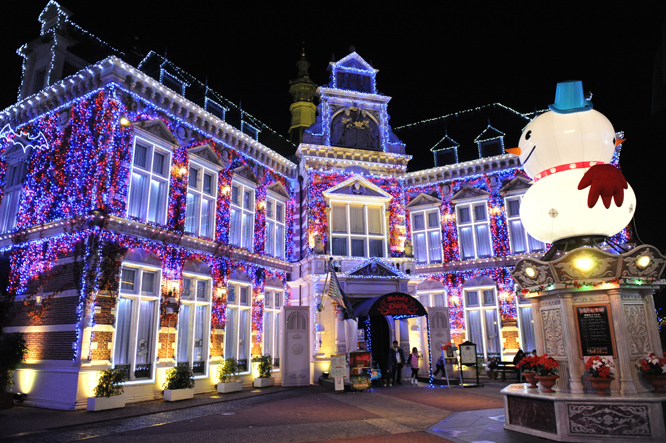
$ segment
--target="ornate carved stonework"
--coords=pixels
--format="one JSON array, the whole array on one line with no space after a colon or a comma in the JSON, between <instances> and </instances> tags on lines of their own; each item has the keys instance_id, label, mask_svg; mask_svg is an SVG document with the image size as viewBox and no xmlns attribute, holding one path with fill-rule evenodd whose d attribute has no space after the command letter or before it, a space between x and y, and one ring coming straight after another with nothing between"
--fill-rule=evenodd
<instances>
[{"instance_id":1,"label":"ornate carved stonework","mask_svg":"<svg viewBox=\"0 0 666 443\"><path fill-rule=\"evenodd\" d=\"M552 356L564 356L565 354L563 330L561 314L559 309L541 311L542 321L545 343L545 352Z\"/></svg>"},{"instance_id":2,"label":"ornate carved stonework","mask_svg":"<svg viewBox=\"0 0 666 443\"><path fill-rule=\"evenodd\" d=\"M568 410L570 427L569 432L573 434L600 435L646 436L651 435L648 407L641 405L611 405L589 404L568 404Z\"/></svg>"},{"instance_id":3,"label":"ornate carved stonework","mask_svg":"<svg viewBox=\"0 0 666 443\"><path fill-rule=\"evenodd\" d=\"M650 345L647 328L647 321L643 305L633 304L626 304L624 307L624 315L629 339L630 351L632 356L643 356L650 352Z\"/></svg>"}]
</instances>

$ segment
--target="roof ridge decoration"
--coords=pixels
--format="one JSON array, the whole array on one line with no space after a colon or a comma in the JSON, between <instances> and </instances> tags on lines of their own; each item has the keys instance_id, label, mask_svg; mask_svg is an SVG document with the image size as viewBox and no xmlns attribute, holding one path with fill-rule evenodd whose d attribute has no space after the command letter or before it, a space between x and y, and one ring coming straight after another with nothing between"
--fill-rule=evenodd
<instances>
[{"instance_id":1,"label":"roof ridge decoration","mask_svg":"<svg viewBox=\"0 0 666 443\"><path fill-rule=\"evenodd\" d=\"M500 130L494 127L489 123L487 127L473 140L476 142L482 142L491 140L499 138L505 136L506 134Z\"/></svg>"},{"instance_id":2,"label":"roof ridge decoration","mask_svg":"<svg viewBox=\"0 0 666 443\"><path fill-rule=\"evenodd\" d=\"M462 200L473 199L486 199L491 194L484 190L471 186L467 185L459 191L452 196L451 201L455 203Z\"/></svg>"}]
</instances>

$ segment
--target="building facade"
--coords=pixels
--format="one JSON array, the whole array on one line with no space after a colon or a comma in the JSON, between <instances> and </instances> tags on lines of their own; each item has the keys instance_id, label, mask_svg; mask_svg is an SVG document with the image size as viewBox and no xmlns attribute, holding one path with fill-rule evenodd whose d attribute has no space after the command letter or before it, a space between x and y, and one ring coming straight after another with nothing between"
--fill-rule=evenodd
<instances>
[{"instance_id":1,"label":"building facade","mask_svg":"<svg viewBox=\"0 0 666 443\"><path fill-rule=\"evenodd\" d=\"M432 144L438 167L408 173L411 156L389 124L388 97L379 93L375 69L355 52L331 64L331 82L317 89L316 120L312 81L305 81L308 65L299 64L299 81L293 81L292 139L302 140L296 147L164 58L152 52L134 67L107 45L96 45L109 56L65 77L65 63L40 64L58 34L72 34L69 14L53 1L41 12L42 38L22 49L26 63L19 102L0 112L0 248L9 265L8 295L14 310L2 332L23 332L29 346L27 361L15 375L18 390L28 394L27 404L66 409L83 407L95 384L97 371L122 366L130 376L124 388L130 402L159 398L166 369L184 363L194 370L197 393L214 390L218 367L225 357L237 358L245 384L253 378L252 356L271 354L277 381L287 382L293 375L282 371L281 361L295 350L281 345L289 325L284 316L286 307L307 307L309 330L305 383L313 382L329 369L331 355L370 345L379 366L385 365L381 350L396 338L405 349L419 348L424 355L420 374L426 375L443 342L475 342L480 359L495 356L510 360L518 349L536 349L530 306L516 294L510 273L518 259L545 252L546 246L527 235L519 218L520 197L530 185L516 156L504 153L504 129L489 125L474 137L479 153L474 159L459 158L457 143L447 133L441 144ZM354 305L390 293L406 294L431 312L429 325L425 317L386 316L379 327L360 317L352 325L340 318L329 292L332 268L337 270L337 283ZM523 125L530 117L505 108ZM84 63L66 48L58 53ZM456 149L453 161L438 151ZM445 330L444 335L429 336L430 329Z\"/></svg>"}]
</instances>

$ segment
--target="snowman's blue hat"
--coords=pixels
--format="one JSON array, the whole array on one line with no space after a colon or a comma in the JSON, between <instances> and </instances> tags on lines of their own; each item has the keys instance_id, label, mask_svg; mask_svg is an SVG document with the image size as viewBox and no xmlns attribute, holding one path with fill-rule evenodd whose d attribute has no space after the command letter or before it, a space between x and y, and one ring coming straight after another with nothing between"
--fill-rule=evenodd
<instances>
[{"instance_id":1,"label":"snowman's blue hat","mask_svg":"<svg viewBox=\"0 0 666 443\"><path fill-rule=\"evenodd\" d=\"M556 103L549 105L549 108L556 113L568 113L579 112L593 109L593 105L591 101L585 99L584 97L582 81L576 80L557 83L556 91L555 102Z\"/></svg>"}]
</instances>

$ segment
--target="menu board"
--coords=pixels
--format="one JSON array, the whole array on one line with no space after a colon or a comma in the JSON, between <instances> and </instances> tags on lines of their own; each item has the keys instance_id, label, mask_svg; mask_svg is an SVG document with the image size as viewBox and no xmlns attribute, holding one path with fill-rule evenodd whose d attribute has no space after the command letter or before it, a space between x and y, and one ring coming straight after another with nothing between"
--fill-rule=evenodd
<instances>
[{"instance_id":1,"label":"menu board","mask_svg":"<svg viewBox=\"0 0 666 443\"><path fill-rule=\"evenodd\" d=\"M461 364L466 365L477 365L476 349L477 345L472 343L468 341L459 346L460 352L460 356Z\"/></svg>"},{"instance_id":2,"label":"menu board","mask_svg":"<svg viewBox=\"0 0 666 443\"><path fill-rule=\"evenodd\" d=\"M582 356L592 356L596 355L609 356L614 356L614 338L611 324L612 320L610 312L610 305L575 306L576 313L578 336L579 336L581 352Z\"/></svg>"}]
</instances>

